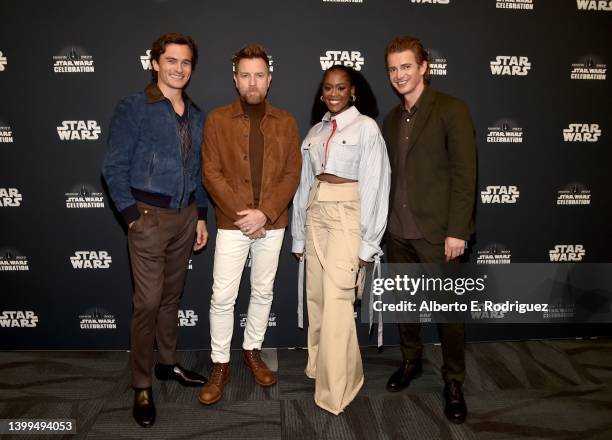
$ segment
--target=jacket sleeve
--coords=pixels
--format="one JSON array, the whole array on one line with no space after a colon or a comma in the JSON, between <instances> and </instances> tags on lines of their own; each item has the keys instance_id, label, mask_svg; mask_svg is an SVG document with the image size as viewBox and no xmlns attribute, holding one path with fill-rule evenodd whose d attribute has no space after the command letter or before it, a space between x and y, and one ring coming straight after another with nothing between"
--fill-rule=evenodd
<instances>
[{"instance_id":1,"label":"jacket sleeve","mask_svg":"<svg viewBox=\"0 0 612 440\"><path fill-rule=\"evenodd\" d=\"M300 174L302 163L297 123L293 117L289 117L288 123L290 124L286 147L288 151L287 157L282 178L270 193L265 195L265 199L260 201L259 209L265 214L268 219L268 224L273 224L287 208L290 202L293 197L300 182Z\"/></svg>"},{"instance_id":2,"label":"jacket sleeve","mask_svg":"<svg viewBox=\"0 0 612 440\"><path fill-rule=\"evenodd\" d=\"M130 190L130 181L131 161L137 144L139 132L139 125L136 114L138 114L131 104L130 98L123 98L116 107L111 121L106 151L103 163L102 172L109 189L110 195L117 209L121 214L127 224L137 219L140 215L136 206L136 202Z\"/></svg>"},{"instance_id":3,"label":"jacket sleeve","mask_svg":"<svg viewBox=\"0 0 612 440\"><path fill-rule=\"evenodd\" d=\"M216 131L217 127L215 120L215 112L209 114L204 125L202 146L201 150L202 158L203 184L217 207L223 212L225 216L233 221L238 221L237 212L247 209L248 205L233 189L223 172L223 164L221 159L220 150L225 147L219 144Z\"/></svg>"},{"instance_id":4,"label":"jacket sleeve","mask_svg":"<svg viewBox=\"0 0 612 440\"><path fill-rule=\"evenodd\" d=\"M370 120L364 129L362 137L364 145L362 145L363 152L360 159L359 170L359 185L361 208L361 214L360 218L362 239L359 251L359 258L364 261L371 261L373 257L383 255L380 245L387 223L391 171L385 142L374 120Z\"/></svg>"},{"instance_id":5,"label":"jacket sleeve","mask_svg":"<svg viewBox=\"0 0 612 440\"><path fill-rule=\"evenodd\" d=\"M202 164L203 158L201 153L199 156L197 171L198 181L196 184L196 203L198 210L198 219L206 221L207 220L208 204L208 197L204 188L201 177L202 175ZM202 118L204 118L204 114L202 114Z\"/></svg>"},{"instance_id":6,"label":"jacket sleeve","mask_svg":"<svg viewBox=\"0 0 612 440\"><path fill-rule=\"evenodd\" d=\"M292 235L292 252L297 253L303 253L305 246L305 229L306 207L310 191L315 177L311 165L309 157L309 151L303 147L308 144L309 137L307 135L302 144L302 167L299 187L293 199L291 231Z\"/></svg>"},{"instance_id":7,"label":"jacket sleeve","mask_svg":"<svg viewBox=\"0 0 612 440\"><path fill-rule=\"evenodd\" d=\"M468 240L471 232L471 225L475 199L476 169L476 149L473 123L467 106L461 100L453 100L447 113L446 123L448 152L449 156L451 185L449 207L449 214L447 236L464 240Z\"/></svg>"}]
</instances>

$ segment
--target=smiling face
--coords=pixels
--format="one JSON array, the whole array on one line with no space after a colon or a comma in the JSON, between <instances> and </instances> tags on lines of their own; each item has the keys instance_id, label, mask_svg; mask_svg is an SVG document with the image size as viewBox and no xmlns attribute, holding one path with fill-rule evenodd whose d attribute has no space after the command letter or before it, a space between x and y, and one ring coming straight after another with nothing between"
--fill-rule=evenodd
<instances>
[{"instance_id":1,"label":"smiling face","mask_svg":"<svg viewBox=\"0 0 612 440\"><path fill-rule=\"evenodd\" d=\"M159 62L152 59L152 65L154 69L158 74L157 84L162 92L172 90L182 90L187 84L190 78L192 71L192 51L188 45L176 44L168 44L159 58Z\"/></svg>"},{"instance_id":2,"label":"smiling face","mask_svg":"<svg viewBox=\"0 0 612 440\"><path fill-rule=\"evenodd\" d=\"M250 104L259 104L265 100L270 84L272 77L268 69L268 66L264 60L260 58L243 58L237 63L234 79L236 87L242 100Z\"/></svg>"},{"instance_id":3,"label":"smiling face","mask_svg":"<svg viewBox=\"0 0 612 440\"><path fill-rule=\"evenodd\" d=\"M413 97L418 97L424 88L424 76L427 69L427 61L423 61L419 66L414 53L410 50L406 50L401 52L393 52L388 54L387 59L387 69L390 81L395 90L407 100Z\"/></svg>"},{"instance_id":4,"label":"smiling face","mask_svg":"<svg viewBox=\"0 0 612 440\"><path fill-rule=\"evenodd\" d=\"M350 98L355 92L355 88L347 74L343 71L338 69L339 70L331 70L327 72L323 80L322 89L322 94L323 100L331 114L334 115L338 114L347 109L350 105Z\"/></svg>"}]
</instances>

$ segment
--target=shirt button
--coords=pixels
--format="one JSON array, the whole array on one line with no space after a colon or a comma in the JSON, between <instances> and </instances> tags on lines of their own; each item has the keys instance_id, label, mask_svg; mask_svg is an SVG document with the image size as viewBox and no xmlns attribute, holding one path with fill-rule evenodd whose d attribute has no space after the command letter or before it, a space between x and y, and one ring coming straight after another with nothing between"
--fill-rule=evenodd
<instances>
[{"instance_id":1,"label":"shirt button","mask_svg":"<svg viewBox=\"0 0 612 440\"><path fill-rule=\"evenodd\" d=\"M407 117L406 122L410 122L410 118L408 118Z\"/></svg>"},{"instance_id":2,"label":"shirt button","mask_svg":"<svg viewBox=\"0 0 612 440\"><path fill-rule=\"evenodd\" d=\"M408 140L410 138L407 136L406 135L405 140Z\"/></svg>"},{"instance_id":3,"label":"shirt button","mask_svg":"<svg viewBox=\"0 0 612 440\"><path fill-rule=\"evenodd\" d=\"M244 182L247 183L249 182L249 179L244 179Z\"/></svg>"},{"instance_id":4,"label":"shirt button","mask_svg":"<svg viewBox=\"0 0 612 440\"><path fill-rule=\"evenodd\" d=\"M246 156L245 154L243 157L243 160L247 160L248 158L247 154Z\"/></svg>"},{"instance_id":5,"label":"shirt button","mask_svg":"<svg viewBox=\"0 0 612 440\"><path fill-rule=\"evenodd\" d=\"M405 208L408 206L406 204L402 204L402 207Z\"/></svg>"},{"instance_id":6,"label":"shirt button","mask_svg":"<svg viewBox=\"0 0 612 440\"><path fill-rule=\"evenodd\" d=\"M342 144L346 144L346 141L344 140L343 139Z\"/></svg>"}]
</instances>

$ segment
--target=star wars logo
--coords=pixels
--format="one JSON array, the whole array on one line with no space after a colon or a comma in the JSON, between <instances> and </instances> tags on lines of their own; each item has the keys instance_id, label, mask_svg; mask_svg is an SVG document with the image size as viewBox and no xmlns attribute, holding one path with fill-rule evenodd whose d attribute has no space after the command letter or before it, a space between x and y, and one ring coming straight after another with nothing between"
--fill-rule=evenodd
<instances>
[{"instance_id":1,"label":"star wars logo","mask_svg":"<svg viewBox=\"0 0 612 440\"><path fill-rule=\"evenodd\" d=\"M10 126L6 126L2 123L0 121L0 143L14 143L13 132Z\"/></svg>"},{"instance_id":2,"label":"star wars logo","mask_svg":"<svg viewBox=\"0 0 612 440\"><path fill-rule=\"evenodd\" d=\"M567 185L565 189L558 191L557 201L557 205L569 206L586 205L590 205L591 201L591 191L587 189L585 185L580 183L574 183Z\"/></svg>"},{"instance_id":3,"label":"star wars logo","mask_svg":"<svg viewBox=\"0 0 612 440\"><path fill-rule=\"evenodd\" d=\"M81 329L90 330L100 330L117 329L117 323L115 317L106 310L98 308L87 309L83 314L79 314L80 326Z\"/></svg>"},{"instance_id":4,"label":"star wars logo","mask_svg":"<svg viewBox=\"0 0 612 440\"><path fill-rule=\"evenodd\" d=\"M429 72L431 76L447 76L447 65L448 67L447 59L441 56L437 51L431 49L427 51L429 56Z\"/></svg>"},{"instance_id":5,"label":"star wars logo","mask_svg":"<svg viewBox=\"0 0 612 440\"><path fill-rule=\"evenodd\" d=\"M64 141L81 140L81 141L88 140L98 140L101 133L101 129L98 123L94 120L68 120L62 121L62 125L57 127L57 132L60 140Z\"/></svg>"},{"instance_id":6,"label":"star wars logo","mask_svg":"<svg viewBox=\"0 0 612 440\"><path fill-rule=\"evenodd\" d=\"M523 143L523 129L517 125L514 121L508 120L503 120L501 121L497 121L492 127L488 127L486 142L489 143Z\"/></svg>"},{"instance_id":7,"label":"star wars logo","mask_svg":"<svg viewBox=\"0 0 612 440\"><path fill-rule=\"evenodd\" d=\"M0 271L29 271L28 260L26 256L20 254L19 252L7 249L3 249L0 253Z\"/></svg>"},{"instance_id":8,"label":"star wars logo","mask_svg":"<svg viewBox=\"0 0 612 440\"><path fill-rule=\"evenodd\" d=\"M423 4L436 4L445 5L450 3L450 0L411 0L412 3Z\"/></svg>"},{"instance_id":9,"label":"star wars logo","mask_svg":"<svg viewBox=\"0 0 612 440\"><path fill-rule=\"evenodd\" d=\"M66 52L66 55L58 55L53 57L54 64L53 65L53 69L54 73L92 73L95 71L94 60L92 56L90 55L83 54L83 50L72 47L69 50L65 49L60 52Z\"/></svg>"},{"instance_id":10,"label":"star wars logo","mask_svg":"<svg viewBox=\"0 0 612 440\"><path fill-rule=\"evenodd\" d=\"M490 67L492 75L524 76L526 76L531 68L531 64L528 59L528 57L522 56L512 56L500 55L502 56L497 56L495 60L490 62Z\"/></svg>"},{"instance_id":11,"label":"star wars logo","mask_svg":"<svg viewBox=\"0 0 612 440\"><path fill-rule=\"evenodd\" d=\"M198 316L194 310L178 310L178 327L196 327L198 320Z\"/></svg>"},{"instance_id":12,"label":"star wars logo","mask_svg":"<svg viewBox=\"0 0 612 440\"><path fill-rule=\"evenodd\" d=\"M322 70L326 70L334 65L343 65L352 68L357 71L361 70L365 62L365 60L360 51L331 50L327 50L324 56L319 57Z\"/></svg>"},{"instance_id":13,"label":"star wars logo","mask_svg":"<svg viewBox=\"0 0 612 440\"><path fill-rule=\"evenodd\" d=\"M501 9L529 10L533 10L533 0L496 0L496 8Z\"/></svg>"},{"instance_id":14,"label":"star wars logo","mask_svg":"<svg viewBox=\"0 0 612 440\"><path fill-rule=\"evenodd\" d=\"M575 80L606 80L607 74L607 65L598 59L588 55L585 59L571 65L570 79Z\"/></svg>"},{"instance_id":15,"label":"star wars logo","mask_svg":"<svg viewBox=\"0 0 612 440\"><path fill-rule=\"evenodd\" d=\"M563 129L563 138L564 142L588 142L593 143L598 141L602 133L599 124L591 123L570 123L566 129Z\"/></svg>"},{"instance_id":16,"label":"star wars logo","mask_svg":"<svg viewBox=\"0 0 612 440\"><path fill-rule=\"evenodd\" d=\"M65 193L66 203L66 208L71 209L80 209L101 208L105 208L103 192L94 191L93 187L89 187L85 185L81 185L81 186L69 192Z\"/></svg>"},{"instance_id":17,"label":"star wars logo","mask_svg":"<svg viewBox=\"0 0 612 440\"><path fill-rule=\"evenodd\" d=\"M511 264L511 251L506 246L499 244L495 243L488 246L484 249L477 252L477 256L476 261L477 264Z\"/></svg>"},{"instance_id":18,"label":"star wars logo","mask_svg":"<svg viewBox=\"0 0 612 440\"><path fill-rule=\"evenodd\" d=\"M3 311L0 317L0 327L11 328L32 328L36 327L39 320L38 316L32 311Z\"/></svg>"},{"instance_id":19,"label":"star wars logo","mask_svg":"<svg viewBox=\"0 0 612 440\"><path fill-rule=\"evenodd\" d=\"M152 70L152 63L150 54L151 50L149 49L145 51L145 55L140 55L140 60L143 70Z\"/></svg>"},{"instance_id":20,"label":"star wars logo","mask_svg":"<svg viewBox=\"0 0 612 440\"><path fill-rule=\"evenodd\" d=\"M519 197L520 193L517 186L508 186L488 185L485 190L481 191L481 200L483 204L512 204L516 203Z\"/></svg>"},{"instance_id":21,"label":"star wars logo","mask_svg":"<svg viewBox=\"0 0 612 440\"><path fill-rule=\"evenodd\" d=\"M0 207L19 207L23 199L22 195L17 188L0 188Z\"/></svg>"},{"instance_id":22,"label":"star wars logo","mask_svg":"<svg viewBox=\"0 0 612 440\"><path fill-rule=\"evenodd\" d=\"M70 256L70 261L74 269L109 269L112 262L112 258L107 251L76 251L74 256Z\"/></svg>"},{"instance_id":23,"label":"star wars logo","mask_svg":"<svg viewBox=\"0 0 612 440\"><path fill-rule=\"evenodd\" d=\"M363 0L322 0L322 2L337 3L363 3Z\"/></svg>"},{"instance_id":24,"label":"star wars logo","mask_svg":"<svg viewBox=\"0 0 612 440\"><path fill-rule=\"evenodd\" d=\"M497 319L502 319L505 317L505 313L500 310L494 310L494 306L503 303L497 303L489 304L489 308L485 303L477 303L478 307L473 307L471 311L471 316L472 320Z\"/></svg>"},{"instance_id":25,"label":"star wars logo","mask_svg":"<svg viewBox=\"0 0 612 440\"><path fill-rule=\"evenodd\" d=\"M549 257L551 262L573 262L582 261L582 260L586 253L583 245L579 244L570 244L566 245L555 245L554 249L549 250Z\"/></svg>"},{"instance_id":26,"label":"star wars logo","mask_svg":"<svg viewBox=\"0 0 612 440\"><path fill-rule=\"evenodd\" d=\"M577 6L578 10L608 11L612 11L612 0L577 0Z\"/></svg>"},{"instance_id":27,"label":"star wars logo","mask_svg":"<svg viewBox=\"0 0 612 440\"><path fill-rule=\"evenodd\" d=\"M6 56L4 56L2 51L0 51L0 72L5 71L6 66L8 61Z\"/></svg>"},{"instance_id":28,"label":"star wars logo","mask_svg":"<svg viewBox=\"0 0 612 440\"><path fill-rule=\"evenodd\" d=\"M277 325L276 317L274 313L270 313L268 320L268 327L276 327ZM243 313L244 314L240 314L240 327L246 327L247 321L247 314Z\"/></svg>"}]
</instances>

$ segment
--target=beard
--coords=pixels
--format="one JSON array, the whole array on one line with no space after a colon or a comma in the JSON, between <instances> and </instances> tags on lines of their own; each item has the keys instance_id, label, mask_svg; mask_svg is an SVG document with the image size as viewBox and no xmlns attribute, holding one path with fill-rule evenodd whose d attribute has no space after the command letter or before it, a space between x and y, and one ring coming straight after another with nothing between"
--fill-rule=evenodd
<instances>
[{"instance_id":1,"label":"beard","mask_svg":"<svg viewBox=\"0 0 612 440\"><path fill-rule=\"evenodd\" d=\"M243 101L253 105L258 104L259 104L265 100L266 95L257 90L256 90L249 89L245 91L240 93L240 96Z\"/></svg>"}]
</instances>

